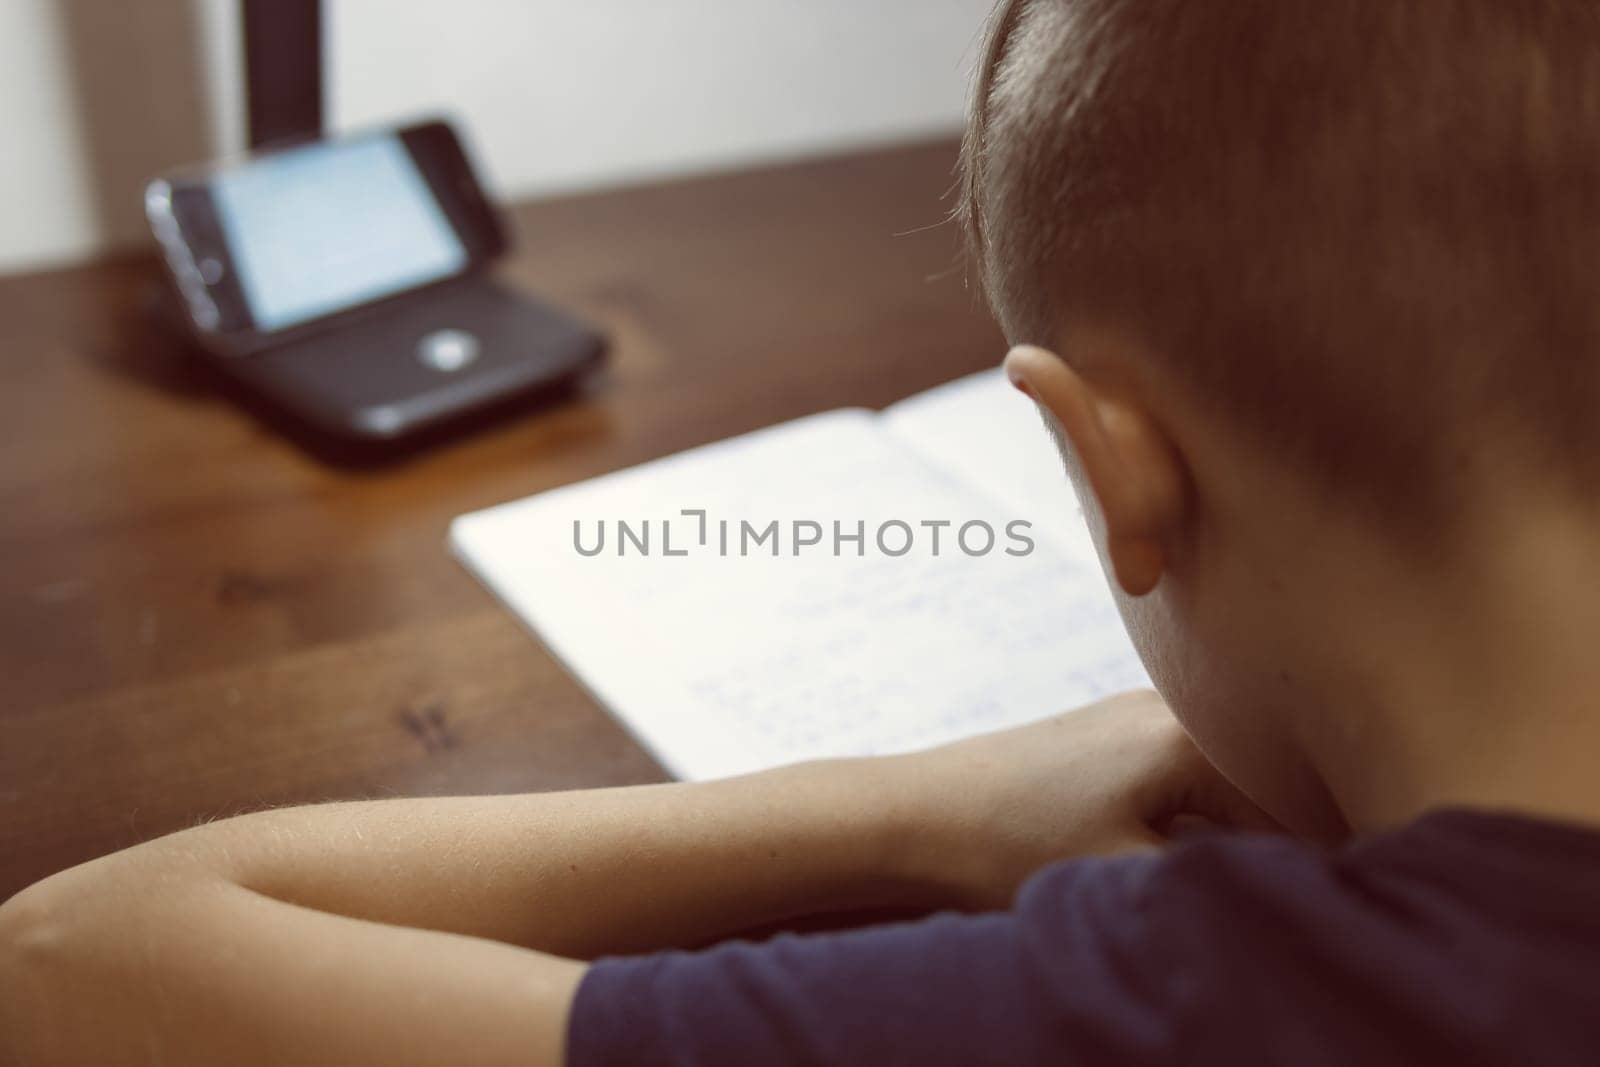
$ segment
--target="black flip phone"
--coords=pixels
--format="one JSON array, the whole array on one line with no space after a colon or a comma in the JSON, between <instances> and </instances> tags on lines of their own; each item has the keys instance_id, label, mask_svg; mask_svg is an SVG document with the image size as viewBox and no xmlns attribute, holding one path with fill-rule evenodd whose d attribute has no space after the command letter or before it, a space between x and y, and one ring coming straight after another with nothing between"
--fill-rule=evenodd
<instances>
[{"instance_id":1,"label":"black flip phone","mask_svg":"<svg viewBox=\"0 0 1600 1067\"><path fill-rule=\"evenodd\" d=\"M154 180L145 188L145 211L163 254L177 305L200 347L236 378L324 433L366 441L397 439L514 395L559 388L598 363L605 345L600 333L571 315L496 283L484 270L508 249L507 234L451 127L441 120L411 126L290 144L222 164L179 171Z\"/></svg>"}]
</instances>

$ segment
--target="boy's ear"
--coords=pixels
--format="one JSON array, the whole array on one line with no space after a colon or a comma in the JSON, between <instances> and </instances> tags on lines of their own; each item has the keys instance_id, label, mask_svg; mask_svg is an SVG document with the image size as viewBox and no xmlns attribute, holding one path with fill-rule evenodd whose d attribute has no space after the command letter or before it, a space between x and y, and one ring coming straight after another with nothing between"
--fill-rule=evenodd
<instances>
[{"instance_id":1,"label":"boy's ear","mask_svg":"<svg viewBox=\"0 0 1600 1067\"><path fill-rule=\"evenodd\" d=\"M1184 460L1165 431L1137 401L1109 393L1085 379L1056 354L1035 346L1020 346L1009 352L1004 365L1010 380L1055 419L1104 520L1106 549L1119 586L1130 596L1141 596L1156 588L1185 519L1187 472Z\"/></svg>"}]
</instances>

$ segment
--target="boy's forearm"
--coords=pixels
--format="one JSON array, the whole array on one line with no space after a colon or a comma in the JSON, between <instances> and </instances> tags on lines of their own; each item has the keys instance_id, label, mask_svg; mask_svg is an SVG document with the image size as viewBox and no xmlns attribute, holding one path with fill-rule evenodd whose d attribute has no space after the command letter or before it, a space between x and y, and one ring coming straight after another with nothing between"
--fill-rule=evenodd
<instances>
[{"instance_id":1,"label":"boy's forearm","mask_svg":"<svg viewBox=\"0 0 1600 1067\"><path fill-rule=\"evenodd\" d=\"M874 760L804 766L719 782L507 797L421 799L326 805L258 813L197 828L112 859L153 880L218 875L273 898L340 915L490 938L575 958L688 944L795 915L830 910L941 903L932 887L913 883L907 872L925 867L911 862L908 805Z\"/></svg>"},{"instance_id":2,"label":"boy's forearm","mask_svg":"<svg viewBox=\"0 0 1600 1067\"><path fill-rule=\"evenodd\" d=\"M1246 801L1215 805L1227 785L1182 735L1156 698L1138 695L915 756L815 764L725 782L534 796L386 801L265 812L202 826L63 872L0 907L0 1063L81 1063L395 1065L445 1062L469 1040L481 1063L558 1064L573 997L592 956L694 943L796 914L887 906L1003 906L1030 872L1059 857L1156 844L1153 828L1184 812L1219 816L1230 826Z\"/></svg>"},{"instance_id":3,"label":"boy's forearm","mask_svg":"<svg viewBox=\"0 0 1600 1067\"><path fill-rule=\"evenodd\" d=\"M559 1063L564 1020L583 965L568 961L693 943L804 912L942 902L903 872L927 869L914 855L921 837L901 814L915 807L884 771L896 762L863 761L805 766L724 782L526 796L379 801L262 812L201 826L63 872L0 907L0 1065L13 1055L24 1063L440 1063L467 1032L500 1042L481 1062ZM394 1016L395 1004L424 1001L449 1010Z\"/></svg>"}]
</instances>

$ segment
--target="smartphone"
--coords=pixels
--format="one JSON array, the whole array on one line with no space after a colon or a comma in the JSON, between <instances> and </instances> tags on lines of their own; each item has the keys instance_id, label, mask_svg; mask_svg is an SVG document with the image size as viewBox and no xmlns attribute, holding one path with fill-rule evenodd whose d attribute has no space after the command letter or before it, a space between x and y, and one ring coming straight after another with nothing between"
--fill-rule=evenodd
<instances>
[{"instance_id":1,"label":"smartphone","mask_svg":"<svg viewBox=\"0 0 1600 1067\"><path fill-rule=\"evenodd\" d=\"M555 308L497 286L484 270L508 248L507 233L450 124L438 120L286 145L223 163L177 171L150 182L145 191L145 213L161 249L178 308L199 345L239 376L327 430L360 437L392 437L520 388L547 383L597 359L603 342L595 331Z\"/></svg>"}]
</instances>

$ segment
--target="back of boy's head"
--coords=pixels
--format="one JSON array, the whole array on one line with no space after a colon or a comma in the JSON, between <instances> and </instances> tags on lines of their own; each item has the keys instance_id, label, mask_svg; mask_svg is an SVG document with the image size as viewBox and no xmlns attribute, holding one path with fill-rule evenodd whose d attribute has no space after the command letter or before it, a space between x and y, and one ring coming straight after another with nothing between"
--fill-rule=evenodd
<instances>
[{"instance_id":1,"label":"back of boy's head","mask_svg":"<svg viewBox=\"0 0 1600 1067\"><path fill-rule=\"evenodd\" d=\"M1469 457L1487 444L1579 487L1594 487L1600 465L1600 7L1591 0L1011 0L996 13L964 154L964 210L988 295L1011 340L1063 347L1070 362L1072 325L1084 321L1124 328L1214 414L1327 486L1414 511L1465 486Z\"/></svg>"}]
</instances>

